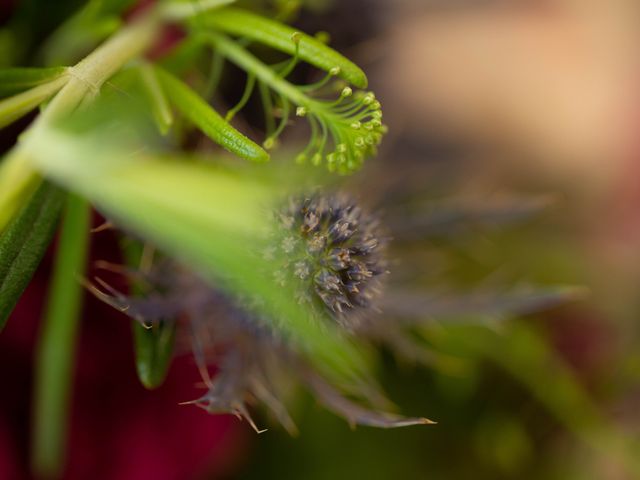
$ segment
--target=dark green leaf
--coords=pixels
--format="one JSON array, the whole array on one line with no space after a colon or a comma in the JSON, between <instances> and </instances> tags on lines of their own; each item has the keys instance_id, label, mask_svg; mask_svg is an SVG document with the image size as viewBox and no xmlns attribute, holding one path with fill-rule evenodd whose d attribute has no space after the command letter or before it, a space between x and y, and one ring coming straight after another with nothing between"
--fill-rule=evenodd
<instances>
[{"instance_id":1,"label":"dark green leaf","mask_svg":"<svg viewBox=\"0 0 640 480\"><path fill-rule=\"evenodd\" d=\"M57 187L45 182L34 195L28 204L0 237L0 328L1 330L22 293L30 281L48 246L54 233L63 199L63 194Z\"/></svg>"}]
</instances>

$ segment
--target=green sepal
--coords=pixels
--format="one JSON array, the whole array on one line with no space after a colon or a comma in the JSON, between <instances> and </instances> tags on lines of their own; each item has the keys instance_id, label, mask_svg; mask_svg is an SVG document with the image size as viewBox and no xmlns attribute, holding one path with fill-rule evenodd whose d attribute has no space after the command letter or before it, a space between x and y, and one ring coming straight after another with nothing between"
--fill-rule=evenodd
<instances>
[{"instance_id":1,"label":"green sepal","mask_svg":"<svg viewBox=\"0 0 640 480\"><path fill-rule=\"evenodd\" d=\"M172 361L174 348L177 322L173 321L162 321L149 326L144 325L138 321L132 321L136 371L141 384L147 389L152 390L161 386L165 380ZM126 263L129 267L134 269L139 266L144 255L145 244L133 238L124 236L120 240L120 247ZM131 279L130 289L133 295L143 295L143 290L139 282Z\"/></svg>"},{"instance_id":2,"label":"green sepal","mask_svg":"<svg viewBox=\"0 0 640 480\"><path fill-rule=\"evenodd\" d=\"M159 387L163 384L168 372L172 360L175 341L176 327L176 322L161 322L149 328L138 322L133 322L133 328L136 362L136 370L140 381L144 387L151 390Z\"/></svg>"}]
</instances>

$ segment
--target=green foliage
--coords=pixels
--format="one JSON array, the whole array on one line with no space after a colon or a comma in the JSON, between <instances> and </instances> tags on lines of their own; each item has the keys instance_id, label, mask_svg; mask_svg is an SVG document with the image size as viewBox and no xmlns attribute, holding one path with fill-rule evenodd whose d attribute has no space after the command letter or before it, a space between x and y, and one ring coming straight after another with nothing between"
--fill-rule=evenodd
<instances>
[{"instance_id":1,"label":"green foliage","mask_svg":"<svg viewBox=\"0 0 640 480\"><path fill-rule=\"evenodd\" d=\"M225 9L194 18L191 22L195 29L212 29L254 41L273 48L290 55L296 55L299 59L309 63L327 72L337 69L336 75L359 88L367 88L368 82L366 75L358 66L334 50L318 40L281 23L242 9L232 8Z\"/></svg>"},{"instance_id":2,"label":"green foliage","mask_svg":"<svg viewBox=\"0 0 640 480\"><path fill-rule=\"evenodd\" d=\"M279 105L283 112L279 127L274 130L268 127L268 136L264 146L271 149L289 121L293 109L298 117L308 117L311 128L311 138L306 148L298 155L297 160L302 163L310 159L314 165L319 165L325 160L330 171L336 171L343 174L351 173L361 167L365 158L375 154L386 130L382 123L381 106L372 93L354 92L347 86L340 91L338 100L326 101L312 97L310 93L323 87L331 78L340 72L339 67L334 67L319 84L303 87L295 86L285 79L288 68L281 72L266 65L241 46L222 35L214 33L201 34L212 44L213 48L241 68L250 73L249 84L253 85L253 76L257 77L263 87L261 93L267 116L272 109L272 101L268 88L273 89L278 95Z\"/></svg>"},{"instance_id":3,"label":"green foliage","mask_svg":"<svg viewBox=\"0 0 640 480\"><path fill-rule=\"evenodd\" d=\"M60 476L66 445L59 440L66 437L69 421L69 411L70 389L74 368L76 344L82 297L84 292L82 284L79 280L85 270L90 222L90 205L83 199L70 195L67 200L42 332L37 346L35 393L32 467L37 476L49 478Z\"/></svg>"},{"instance_id":4,"label":"green foliage","mask_svg":"<svg viewBox=\"0 0 640 480\"><path fill-rule=\"evenodd\" d=\"M157 126L162 135L166 135L169 131L174 121L173 113L168 100L151 65L144 63L137 69L144 92Z\"/></svg>"},{"instance_id":5,"label":"green foliage","mask_svg":"<svg viewBox=\"0 0 640 480\"><path fill-rule=\"evenodd\" d=\"M167 95L178 109L192 122L200 128L206 135L229 151L243 158L259 162L267 161L270 157L264 150L232 127L211 107L199 96L185 84L177 78L161 68L157 68L155 71L162 86Z\"/></svg>"},{"instance_id":6,"label":"green foliage","mask_svg":"<svg viewBox=\"0 0 640 480\"><path fill-rule=\"evenodd\" d=\"M67 82L69 78L63 75L45 83L36 86L26 91L7 98L0 101L0 128L12 123L35 109L41 104L50 98L62 88Z\"/></svg>"},{"instance_id":7,"label":"green foliage","mask_svg":"<svg viewBox=\"0 0 640 480\"><path fill-rule=\"evenodd\" d=\"M57 79L67 73L67 68L61 67L54 67L50 68L8 68L0 70L0 97L3 97L19 93L42 84L50 82Z\"/></svg>"},{"instance_id":8,"label":"green foliage","mask_svg":"<svg viewBox=\"0 0 640 480\"><path fill-rule=\"evenodd\" d=\"M89 199L106 214L125 228L151 241L164 251L183 261L215 283L232 292L254 295L265 300L263 311L271 327L282 333L323 372L343 385L348 385L366 371L366 363L360 351L336 330L320 322L296 302L292 293L264 279L265 272L273 270L273 265L256 254L256 248L269 226L269 217L264 214L284 192L285 183L270 185L255 179L241 178L201 162L194 162L187 159L144 155L132 156L131 152L106 149L95 152L95 140L87 136L81 139L57 129L41 129L31 138L29 154L39 168L49 177Z\"/></svg>"},{"instance_id":9,"label":"green foliage","mask_svg":"<svg viewBox=\"0 0 640 480\"><path fill-rule=\"evenodd\" d=\"M62 204L63 194L58 188L48 183L44 183L37 191L7 229L0 237L0 331L1 331L20 296L30 281L44 254L53 236Z\"/></svg>"}]
</instances>

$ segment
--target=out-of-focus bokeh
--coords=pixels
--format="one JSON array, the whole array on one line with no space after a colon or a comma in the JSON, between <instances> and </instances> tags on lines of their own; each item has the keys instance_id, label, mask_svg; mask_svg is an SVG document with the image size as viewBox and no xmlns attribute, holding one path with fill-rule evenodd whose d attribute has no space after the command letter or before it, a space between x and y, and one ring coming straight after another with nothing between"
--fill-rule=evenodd
<instances>
[{"instance_id":1,"label":"out-of-focus bokeh","mask_svg":"<svg viewBox=\"0 0 640 480\"><path fill-rule=\"evenodd\" d=\"M640 200L638 124L640 109L637 2L627 0L469 1L395 0L391 2L353 1L335 3L326 15L314 18L315 26L348 43L341 46L367 69L384 106L391 137L363 183L370 196L372 178L394 178L418 197L457 198L481 208L510 193L547 195L551 205L533 220L493 231L471 229L453 239L460 268L446 273L472 285L497 278L585 286L587 294L582 301L505 325L496 344L478 338L473 329L442 327L446 333L433 333L437 351L454 354L451 363L439 358L431 371L396 363L390 358L380 367L386 388L407 413L425 413L439 422L437 426L388 432L363 429L352 432L343 422L325 413L310 400L299 407L301 437L294 440L279 432L270 432L255 440L243 478L273 478L578 479L632 479L640 476L632 458L638 457L640 382L639 328L640 306ZM533 338L519 331L520 327L536 332ZM459 348L464 342L477 344L470 348Z\"/></svg>"},{"instance_id":2,"label":"out-of-focus bokeh","mask_svg":"<svg viewBox=\"0 0 640 480\"><path fill-rule=\"evenodd\" d=\"M335 48L344 52L365 69L383 106L390 133L378 157L349 182L360 197L403 224L399 199L433 208L455 204L479 211L523 198L544 198L545 209L530 218L489 228L472 223L425 241L425 251L437 247L449 260L444 266L436 260L426 277L440 276L452 284L470 288L500 284L574 285L583 288L580 298L547 312L491 323L490 328L434 322L426 334L432 357L431 369L403 363L384 352L378 366L382 384L403 413L428 416L439 424L390 431L361 428L354 430L301 392L290 410L302 434L294 439L277 426L258 436L227 418L194 420L200 413L175 406L175 419L167 403L188 399L175 394L183 375L180 365L171 372L168 385L156 394L143 392L134 384L133 365L122 383L108 379L117 405L133 404L128 411L105 410L114 420L95 421L109 391L91 401L92 383L104 381L81 368L77 397L90 406L75 412L71 456L82 450L83 424L98 436L100 428L108 428L108 452L123 463L121 476L107 469L91 478L146 478L135 463L155 465L152 456L128 458L120 442L131 441L131 452L151 452L164 460L153 478L324 479L574 479L623 480L640 478L640 348L640 54L640 7L635 0L308 0L297 25L308 32L327 31ZM26 464L28 397L25 378L7 374L13 367L0 365L15 401L0 400L0 460L16 476ZM87 324L81 360L97 354L119 358L113 365L84 366L106 375L119 375L132 354L128 337L112 353L97 347L107 321L124 322L101 313ZM34 327L26 325L27 331L9 330L0 338L1 356L27 372ZM34 14L33 47L61 20ZM76 470L84 475L94 462L95 449ZM187 467L176 458L187 455L177 445L194 454ZM41 295L36 282L26 300ZM94 437L84 448L104 448ZM12 9L0 2L0 18ZM68 14L78 2L49 3L68 6ZM421 252L401 252L404 261ZM153 414L162 418L162 429L153 422ZM25 2L42 8L46 1ZM157 405L149 411L142 402Z\"/></svg>"}]
</instances>

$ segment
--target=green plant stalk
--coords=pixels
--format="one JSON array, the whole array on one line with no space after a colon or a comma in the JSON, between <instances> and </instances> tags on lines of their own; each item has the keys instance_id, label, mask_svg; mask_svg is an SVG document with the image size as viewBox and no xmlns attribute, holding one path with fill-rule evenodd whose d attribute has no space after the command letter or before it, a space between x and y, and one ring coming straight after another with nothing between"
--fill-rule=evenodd
<instances>
[{"instance_id":1,"label":"green plant stalk","mask_svg":"<svg viewBox=\"0 0 640 480\"><path fill-rule=\"evenodd\" d=\"M212 44L215 49L233 63L242 69L255 75L259 80L268 85L274 90L287 98L296 105L311 108L314 101L268 66L257 59L249 52L222 34L212 33L201 34Z\"/></svg>"},{"instance_id":2,"label":"green plant stalk","mask_svg":"<svg viewBox=\"0 0 640 480\"><path fill-rule=\"evenodd\" d=\"M19 67L13 68L0 69L0 96L4 97L22 92L34 87L50 82L64 75L67 71L67 67L35 68L24 68Z\"/></svg>"},{"instance_id":3,"label":"green plant stalk","mask_svg":"<svg viewBox=\"0 0 640 480\"><path fill-rule=\"evenodd\" d=\"M30 157L25 148L31 132L69 114L83 103L90 100L98 94L101 87L108 79L132 59L140 55L151 46L159 31L161 18L155 13L151 13L125 27L75 66L68 69L67 74L70 78L36 120L34 124L23 136L20 142L8 155L0 165L0 231L2 231L28 196L36 189L41 180L37 171L31 163Z\"/></svg>"},{"instance_id":4,"label":"green plant stalk","mask_svg":"<svg viewBox=\"0 0 640 480\"><path fill-rule=\"evenodd\" d=\"M265 84L298 107L303 107L312 115L330 125L345 122L343 118L329 110L324 104L306 94L300 89L285 79L276 71L259 60L241 46L224 35L216 33L201 34L219 53L240 68L254 75L261 82Z\"/></svg>"},{"instance_id":5,"label":"green plant stalk","mask_svg":"<svg viewBox=\"0 0 640 480\"><path fill-rule=\"evenodd\" d=\"M67 429L69 416L70 386L72 381L76 342L83 289L80 279L85 267L88 247L88 236L90 225L90 207L86 201L73 195L69 195L66 206L43 327L36 353L35 371L32 449L32 471L39 478L59 478L64 465Z\"/></svg>"},{"instance_id":6,"label":"green plant stalk","mask_svg":"<svg viewBox=\"0 0 640 480\"><path fill-rule=\"evenodd\" d=\"M335 67L339 68L339 76L359 88L367 88L368 82L365 73L355 64L331 48L316 39L294 29L277 21L272 20L239 8L225 8L212 14L194 18L192 25L196 28L210 27L234 35L253 40L281 51L290 55L299 55L300 59L328 72ZM293 41L294 35L298 37L298 43Z\"/></svg>"},{"instance_id":7,"label":"green plant stalk","mask_svg":"<svg viewBox=\"0 0 640 480\"><path fill-rule=\"evenodd\" d=\"M159 130L162 135L167 135L174 121L173 115L171 108L153 69L148 63L144 63L137 69L143 86L145 94L151 107L153 115Z\"/></svg>"},{"instance_id":8,"label":"green plant stalk","mask_svg":"<svg viewBox=\"0 0 640 480\"><path fill-rule=\"evenodd\" d=\"M0 101L0 128L3 128L35 109L41 104L57 93L68 82L68 75L63 75L52 80L32 88L26 91Z\"/></svg>"}]
</instances>

